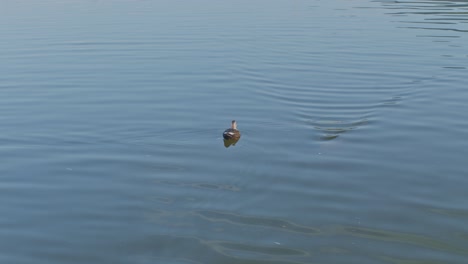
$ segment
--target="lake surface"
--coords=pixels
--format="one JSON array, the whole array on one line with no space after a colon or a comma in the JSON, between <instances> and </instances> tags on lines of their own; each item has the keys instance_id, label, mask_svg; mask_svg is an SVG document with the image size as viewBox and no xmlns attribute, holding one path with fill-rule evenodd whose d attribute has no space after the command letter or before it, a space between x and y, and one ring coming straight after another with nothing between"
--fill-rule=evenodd
<instances>
[{"instance_id":1,"label":"lake surface","mask_svg":"<svg viewBox=\"0 0 468 264\"><path fill-rule=\"evenodd\" d=\"M0 1L0 249L0 263L113 263L162 263L175 264L198 263L251 264L258 263L316 263L403 264L468 263L468 1L370 1L366 0L306 1L267 0L241 1L45 1ZM225 147L221 134L235 118L243 137L234 145Z\"/></svg>"}]
</instances>

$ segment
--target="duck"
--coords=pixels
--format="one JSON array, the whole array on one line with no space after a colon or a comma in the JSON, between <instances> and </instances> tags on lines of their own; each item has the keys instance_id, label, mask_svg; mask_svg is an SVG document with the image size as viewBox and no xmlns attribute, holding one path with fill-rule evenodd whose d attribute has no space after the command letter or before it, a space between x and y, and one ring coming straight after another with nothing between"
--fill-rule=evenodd
<instances>
[{"instance_id":1,"label":"duck","mask_svg":"<svg viewBox=\"0 0 468 264\"><path fill-rule=\"evenodd\" d=\"M231 128L226 129L223 133L223 138L226 140L230 140L232 139L237 140L239 139L241 135L239 130L237 130L237 124L235 120L232 120L231 124Z\"/></svg>"}]
</instances>

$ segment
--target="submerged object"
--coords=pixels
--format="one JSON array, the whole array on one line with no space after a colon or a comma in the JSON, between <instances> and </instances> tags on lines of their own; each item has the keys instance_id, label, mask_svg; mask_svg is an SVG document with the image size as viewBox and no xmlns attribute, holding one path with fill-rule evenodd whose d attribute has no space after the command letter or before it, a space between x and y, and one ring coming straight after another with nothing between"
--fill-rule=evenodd
<instances>
[{"instance_id":1,"label":"submerged object","mask_svg":"<svg viewBox=\"0 0 468 264\"><path fill-rule=\"evenodd\" d=\"M237 124L235 120L233 120L231 124L231 128L227 129L223 132L223 138L226 140L236 140L236 141L241 137L240 132L241 131L237 130Z\"/></svg>"}]
</instances>

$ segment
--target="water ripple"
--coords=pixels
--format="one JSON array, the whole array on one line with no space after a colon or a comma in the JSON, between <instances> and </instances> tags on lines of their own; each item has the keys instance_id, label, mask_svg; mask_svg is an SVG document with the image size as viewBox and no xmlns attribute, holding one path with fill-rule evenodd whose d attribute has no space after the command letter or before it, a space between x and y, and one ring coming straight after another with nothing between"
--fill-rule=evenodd
<instances>
[{"instance_id":1,"label":"water ripple","mask_svg":"<svg viewBox=\"0 0 468 264\"><path fill-rule=\"evenodd\" d=\"M255 217L243 216L225 212L209 211L198 211L194 213L208 220L217 222L218 221L228 222L234 224L247 225L251 225L279 229L283 231L295 232L303 234L316 235L320 233L320 231L316 229L309 227L301 226L290 222L277 219Z\"/></svg>"}]
</instances>

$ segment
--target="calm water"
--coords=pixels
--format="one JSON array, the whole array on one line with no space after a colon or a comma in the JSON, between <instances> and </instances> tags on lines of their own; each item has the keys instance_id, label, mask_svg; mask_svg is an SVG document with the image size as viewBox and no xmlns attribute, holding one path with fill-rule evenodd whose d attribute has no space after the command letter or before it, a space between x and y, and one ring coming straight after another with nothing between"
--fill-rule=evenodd
<instances>
[{"instance_id":1,"label":"calm water","mask_svg":"<svg viewBox=\"0 0 468 264\"><path fill-rule=\"evenodd\" d=\"M0 263L145 263L223 263L227 264L262 263L384 263L401 264L468 263L468 7L468 1L371 1L367 0L301 1L271 0L239 1L6 1L0 1L0 216ZM235 146L224 147L221 133L236 118L243 137Z\"/></svg>"}]
</instances>

